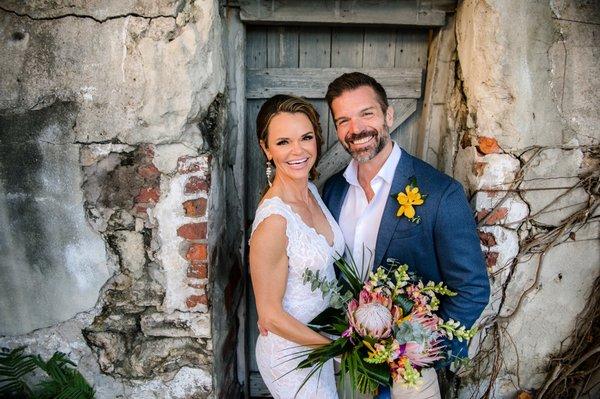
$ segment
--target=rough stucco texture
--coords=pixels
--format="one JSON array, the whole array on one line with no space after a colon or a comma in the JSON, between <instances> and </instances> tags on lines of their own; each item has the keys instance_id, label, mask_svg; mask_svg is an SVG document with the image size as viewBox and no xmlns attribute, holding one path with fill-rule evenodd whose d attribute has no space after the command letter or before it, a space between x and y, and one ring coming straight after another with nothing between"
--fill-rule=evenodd
<instances>
[{"instance_id":1,"label":"rough stucco texture","mask_svg":"<svg viewBox=\"0 0 600 399\"><path fill-rule=\"evenodd\" d=\"M55 103L51 107L25 114L0 117L0 226L0 268L2 275L0 282L0 334L19 334L72 318L76 313L93 307L98 299L98 292L111 273L110 267L107 263L104 243L87 222L84 213L82 193L80 189L82 178L79 167L79 146L72 143L72 128L77 110L75 103Z\"/></svg>"},{"instance_id":2,"label":"rough stucco texture","mask_svg":"<svg viewBox=\"0 0 600 399\"><path fill-rule=\"evenodd\" d=\"M79 370L96 386L98 398L203 397L215 395L209 282L210 270L207 242L209 215L211 185L218 191L219 181L211 181L211 159L218 157L214 143L220 139L224 109L222 102L225 80L218 1L91 1L56 2L44 1L4 1L0 6L0 230L0 345L9 346L28 345L28 351L49 357L55 349L65 352L80 365Z\"/></svg>"},{"instance_id":3,"label":"rough stucco texture","mask_svg":"<svg viewBox=\"0 0 600 399\"><path fill-rule=\"evenodd\" d=\"M101 6L95 3L89 13L82 4L75 8L78 14L91 15L95 17L69 16L57 18L58 11L46 1L7 4L3 7L22 14L32 9L39 10L33 15L37 20L2 11L0 36L3 57L0 61L0 108L6 112L16 112L44 107L58 99L76 101L80 107L75 119L74 133L77 140L83 142L94 142L115 139L131 144L143 142L163 143L181 141L194 146L201 142L201 136L196 125L218 92L223 90L223 79L217 78L223 68L219 50L211 45L219 40L214 29L215 7L210 0L193 3L165 1L148 3L148 10L139 6L127 10L121 2L113 1ZM95 18L106 18L103 23Z\"/></svg>"},{"instance_id":4,"label":"rough stucco texture","mask_svg":"<svg viewBox=\"0 0 600 399\"><path fill-rule=\"evenodd\" d=\"M577 316L584 308L600 270L600 224L597 217L582 225L567 226L565 220L597 202L600 91L600 8L597 1L519 1L465 0L458 6L456 24L457 47L465 121L454 162L454 174L470 191L480 224L480 235L492 283L492 299L481 319L485 325L480 336L487 337L479 347L481 360L463 386L461 397L481 397L491 383L490 397L511 398L520 390L539 389L545 380L550 357L559 354L569 343L568 338L577 324ZM527 245L564 227L566 231L554 241L561 244L547 249L541 266L539 253L526 251ZM499 373L489 381L494 362L500 362ZM498 344L493 342L494 327L498 333Z\"/></svg>"}]
</instances>

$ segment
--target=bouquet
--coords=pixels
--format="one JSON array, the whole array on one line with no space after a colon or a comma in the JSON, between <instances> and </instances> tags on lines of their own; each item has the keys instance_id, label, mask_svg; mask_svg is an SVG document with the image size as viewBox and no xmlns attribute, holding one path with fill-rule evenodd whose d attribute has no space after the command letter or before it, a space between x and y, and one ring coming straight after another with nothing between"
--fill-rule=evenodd
<instances>
[{"instance_id":1,"label":"bouquet","mask_svg":"<svg viewBox=\"0 0 600 399\"><path fill-rule=\"evenodd\" d=\"M339 337L327 345L303 352L301 356L308 355L297 367L302 368L313 367L306 381L330 359L340 356L342 379L349 377L354 388L365 394L375 394L380 385L391 386L395 382L409 386L418 386L421 381L420 370L445 357L443 341L447 339L468 340L476 333L474 329L469 330L452 319L445 321L436 315L440 303L438 295L455 296L442 282L436 284L432 282L424 283L408 272L408 265L399 263L392 259L388 259L387 266L370 273L366 282L361 278L354 263L341 258L335 262L346 285L331 281L308 269L304 273L303 279L305 284L311 284L312 291L320 289L324 297L329 295L329 307L308 324L314 330Z\"/></svg>"}]
</instances>

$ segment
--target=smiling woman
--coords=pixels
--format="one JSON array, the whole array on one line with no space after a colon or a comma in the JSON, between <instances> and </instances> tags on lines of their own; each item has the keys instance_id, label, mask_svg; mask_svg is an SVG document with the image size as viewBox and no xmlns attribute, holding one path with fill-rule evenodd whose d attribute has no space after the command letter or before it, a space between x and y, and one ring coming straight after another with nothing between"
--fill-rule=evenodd
<instances>
[{"instance_id":1,"label":"smiling woman","mask_svg":"<svg viewBox=\"0 0 600 399\"><path fill-rule=\"evenodd\" d=\"M265 154L268 164L273 162L276 169L281 169L285 164L288 170L302 170L309 165L307 169L310 173L310 178L314 180L317 176L316 166L321 155L322 137L322 131L319 122L319 115L315 108L305 100L297 97L286 95L275 95L265 102L261 108L256 121L258 140ZM273 159L276 154L284 159Z\"/></svg>"},{"instance_id":2,"label":"smiling woman","mask_svg":"<svg viewBox=\"0 0 600 399\"><path fill-rule=\"evenodd\" d=\"M342 232L320 197L314 184L309 183L309 175L314 179L322 141L318 115L313 106L304 99L285 95L271 97L262 107L257 117L257 133L260 145L269 165L273 164L276 169L275 178L257 208L252 229L249 255L250 269L259 325L269 333L259 336L256 342L256 361L263 380L274 398L288 398L297 393L299 398L337 398L336 388L332 361L327 363L321 371L308 379L310 369L294 369L303 359L299 354L308 349L328 344L331 340L308 327L307 323L328 306L329 297L313 291L303 281L302 276L305 270L310 270L328 278L334 278L333 260L336 255L343 252L344 244Z\"/></svg>"}]
</instances>

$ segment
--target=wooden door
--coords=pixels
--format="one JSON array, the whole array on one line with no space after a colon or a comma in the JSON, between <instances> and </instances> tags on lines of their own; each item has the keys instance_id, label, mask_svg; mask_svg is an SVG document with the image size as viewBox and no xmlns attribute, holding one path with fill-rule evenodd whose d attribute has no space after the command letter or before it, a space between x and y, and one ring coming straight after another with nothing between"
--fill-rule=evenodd
<instances>
[{"instance_id":1,"label":"wooden door","mask_svg":"<svg viewBox=\"0 0 600 399\"><path fill-rule=\"evenodd\" d=\"M319 168L321 175L317 185L346 166L350 158L338 142L334 127L324 97L328 83L345 71L362 71L375 77L386 88L391 105L395 110L395 122L391 128L393 139L409 152L414 153L417 145L417 124L421 109L422 79L427 62L428 28L417 29L386 27L268 26L248 25L246 35L246 137L247 141L246 168L246 227L250 227L262 193L267 184L265 174L265 161L256 139L255 122L258 111L266 99L275 94L292 94L307 97L319 111L324 138L322 159ZM256 326L257 317L250 282L248 288L248 302L247 339L250 386L250 393L252 397L269 396L257 370L254 348L258 333Z\"/></svg>"}]
</instances>

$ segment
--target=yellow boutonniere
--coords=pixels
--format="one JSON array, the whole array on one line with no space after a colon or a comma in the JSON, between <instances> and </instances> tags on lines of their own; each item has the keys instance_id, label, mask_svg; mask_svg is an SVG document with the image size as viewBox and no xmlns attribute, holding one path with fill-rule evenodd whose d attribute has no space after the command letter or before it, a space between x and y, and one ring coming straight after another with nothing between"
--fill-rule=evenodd
<instances>
[{"instance_id":1,"label":"yellow boutonniere","mask_svg":"<svg viewBox=\"0 0 600 399\"><path fill-rule=\"evenodd\" d=\"M427 196L421 194L414 178L412 178L411 184L408 184L405 188L405 192L400 192L397 196L397 200L400 206L397 212L397 217L406 216L412 223L420 223L420 217L415 217L416 214L415 207L423 204Z\"/></svg>"}]
</instances>

